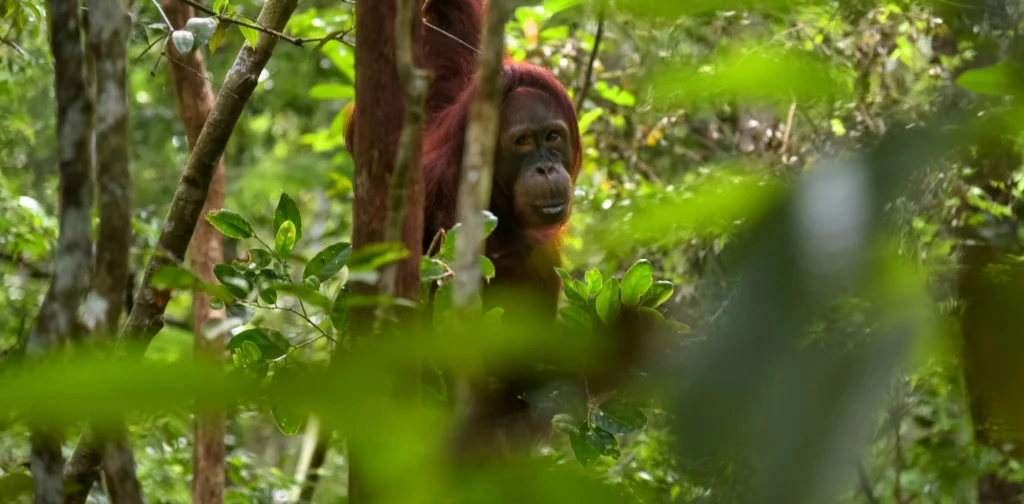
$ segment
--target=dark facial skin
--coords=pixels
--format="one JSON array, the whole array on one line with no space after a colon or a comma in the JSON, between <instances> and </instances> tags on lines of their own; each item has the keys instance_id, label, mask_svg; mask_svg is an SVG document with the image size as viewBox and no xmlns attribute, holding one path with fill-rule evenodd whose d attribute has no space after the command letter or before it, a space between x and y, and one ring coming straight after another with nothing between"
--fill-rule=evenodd
<instances>
[{"instance_id":1,"label":"dark facial skin","mask_svg":"<svg viewBox=\"0 0 1024 504\"><path fill-rule=\"evenodd\" d=\"M543 228L564 223L569 217L573 186L568 170L574 160L567 126L554 101L546 93L533 89L522 88L512 93L505 102L500 127L495 178L495 183L511 189L516 217L528 228Z\"/></svg>"}]
</instances>

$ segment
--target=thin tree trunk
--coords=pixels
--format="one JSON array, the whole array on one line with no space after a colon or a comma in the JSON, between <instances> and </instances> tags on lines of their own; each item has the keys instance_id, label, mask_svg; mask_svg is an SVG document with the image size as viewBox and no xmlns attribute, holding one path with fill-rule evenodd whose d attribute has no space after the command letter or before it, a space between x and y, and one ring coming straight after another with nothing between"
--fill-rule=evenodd
<instances>
[{"instance_id":1,"label":"thin tree trunk","mask_svg":"<svg viewBox=\"0 0 1024 504\"><path fill-rule=\"evenodd\" d=\"M89 235L92 202L91 163L91 146L93 105L86 86L78 2L74 0L51 0L49 6L50 33L55 72L55 93L57 101L57 145L59 153L60 183L60 227L56 252L56 266L49 289L42 303L34 328L27 341L27 355L34 359L61 352L75 324L75 316L87 290L91 258L91 239ZM63 501L63 457L61 449L64 433L51 425L41 423L32 426L30 467L34 483L35 503L40 504L56 504Z\"/></svg>"},{"instance_id":2,"label":"thin tree trunk","mask_svg":"<svg viewBox=\"0 0 1024 504\"><path fill-rule=\"evenodd\" d=\"M491 195L495 153L497 142L502 96L502 74L505 51L504 28L510 12L508 0L492 0L488 3L481 51L476 78L476 93L470 109L457 203L457 221L461 223L459 238L456 242L455 276L453 287L453 301L455 309L463 310L480 290L479 258L483 251L484 232L483 211L489 207ZM477 419L486 418L488 414L473 411L481 406L475 403L474 388L466 377L461 376L457 378L456 403L456 456L460 457L471 451L478 434L484 428Z\"/></svg>"},{"instance_id":3,"label":"thin tree trunk","mask_svg":"<svg viewBox=\"0 0 1024 504\"><path fill-rule=\"evenodd\" d=\"M86 37L97 101L95 138L97 183L99 187L99 210L100 222L95 267L83 317L84 326L97 335L92 343L113 350L113 333L120 318L128 280L131 239L131 181L128 144L129 118L127 95L127 45L132 19L117 0L86 0L91 19ZM104 448L101 459L112 501L121 504L142 503L142 492L136 475L134 458L124 422L117 419L111 425L95 426Z\"/></svg>"},{"instance_id":4,"label":"thin tree trunk","mask_svg":"<svg viewBox=\"0 0 1024 504\"><path fill-rule=\"evenodd\" d=\"M353 155L355 162L353 224L352 242L355 250L385 240L386 217L388 210L389 180L395 171L399 140L405 121L405 94L396 64L395 39L396 17L396 3L392 1L365 1L356 3L356 101ZM422 243L424 190L422 173L417 169L411 169L404 187L404 210L402 240L411 255L395 267L392 285L395 296L415 301L419 299L420 291L419 265ZM372 501L372 494L362 474L361 457L372 452L363 448L362 440L349 438L349 503L360 504ZM357 341L370 333L375 317L372 309L353 310L352 325L353 335ZM414 49L413 59L416 64L422 62L422 47L420 43L424 23L414 22L410 39ZM356 283L353 287L354 295L375 294L391 290L385 286ZM396 0L411 2L412 13L419 14L423 0ZM418 167L419 157L411 152L410 166ZM336 363L342 359L337 355L331 360ZM340 344L336 351L343 351Z\"/></svg>"},{"instance_id":5,"label":"thin tree trunk","mask_svg":"<svg viewBox=\"0 0 1024 504\"><path fill-rule=\"evenodd\" d=\"M197 504L219 504L224 498L226 451L225 440L226 422L225 411L219 410L196 411L194 421L193 485L193 502ZM185 127L190 151L194 148L214 104L214 95L210 82L204 78L206 69L203 53L197 50L182 56L172 46L167 47L178 62L170 66L179 105L179 115ZM195 291L192 296L193 323L195 354L198 359L220 360L225 350L225 334L219 334L205 337L203 329L209 322L224 318L226 311L212 309L209 294ZM194 273L204 282L217 283L212 268L225 260L221 236L205 219L199 219L190 246L191 266ZM208 191L203 213L223 207L226 193L226 174L222 155L218 160ZM194 14L194 9L178 0L163 0L164 10L174 28L181 29Z\"/></svg>"}]
</instances>

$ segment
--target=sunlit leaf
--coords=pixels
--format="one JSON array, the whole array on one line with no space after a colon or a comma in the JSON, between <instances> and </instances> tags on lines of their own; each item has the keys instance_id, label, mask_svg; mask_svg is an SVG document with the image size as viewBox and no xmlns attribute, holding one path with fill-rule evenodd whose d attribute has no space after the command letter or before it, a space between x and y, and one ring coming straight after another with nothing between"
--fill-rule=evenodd
<instances>
[{"instance_id":1,"label":"sunlit leaf","mask_svg":"<svg viewBox=\"0 0 1024 504\"><path fill-rule=\"evenodd\" d=\"M288 194L282 193L275 211L273 226L276 233L286 221L291 221L295 228L295 242L300 241L302 236L302 221L300 212L297 204Z\"/></svg>"},{"instance_id":2,"label":"sunlit leaf","mask_svg":"<svg viewBox=\"0 0 1024 504\"><path fill-rule=\"evenodd\" d=\"M494 278L496 273L495 266L491 260L485 256L480 256L480 261L481 273L485 280L489 281Z\"/></svg>"},{"instance_id":3,"label":"sunlit leaf","mask_svg":"<svg viewBox=\"0 0 1024 504\"><path fill-rule=\"evenodd\" d=\"M592 269L586 273L585 278L589 297L594 297L599 294L603 286L603 277L601 273L598 269Z\"/></svg>"},{"instance_id":4,"label":"sunlit leaf","mask_svg":"<svg viewBox=\"0 0 1024 504\"><path fill-rule=\"evenodd\" d=\"M443 262L437 259L424 256L421 259L420 273L422 282L432 282L447 277L449 274L448 270Z\"/></svg>"},{"instance_id":5,"label":"sunlit leaf","mask_svg":"<svg viewBox=\"0 0 1024 504\"><path fill-rule=\"evenodd\" d=\"M642 259L632 265L623 277L620 286L620 292L622 303L627 306L636 306L653 283L653 267L649 261Z\"/></svg>"},{"instance_id":6,"label":"sunlit leaf","mask_svg":"<svg viewBox=\"0 0 1024 504\"><path fill-rule=\"evenodd\" d=\"M220 209L207 214L206 219L219 231L227 237L237 239L250 238L254 235L253 228L244 217L232 211L225 209Z\"/></svg>"},{"instance_id":7,"label":"sunlit leaf","mask_svg":"<svg viewBox=\"0 0 1024 504\"><path fill-rule=\"evenodd\" d=\"M296 242L296 227L290 220L284 222L278 229L275 238L275 250L278 255L284 256L291 252Z\"/></svg>"},{"instance_id":8,"label":"sunlit leaf","mask_svg":"<svg viewBox=\"0 0 1024 504\"><path fill-rule=\"evenodd\" d=\"M243 36L250 46L255 48L257 44L259 36L259 32L255 29L245 26L241 25L237 25L239 29Z\"/></svg>"},{"instance_id":9,"label":"sunlit leaf","mask_svg":"<svg viewBox=\"0 0 1024 504\"><path fill-rule=\"evenodd\" d=\"M618 281L613 278L609 278L604 284L595 301L595 310L602 321L608 323L616 318L621 308L620 289Z\"/></svg>"}]
</instances>

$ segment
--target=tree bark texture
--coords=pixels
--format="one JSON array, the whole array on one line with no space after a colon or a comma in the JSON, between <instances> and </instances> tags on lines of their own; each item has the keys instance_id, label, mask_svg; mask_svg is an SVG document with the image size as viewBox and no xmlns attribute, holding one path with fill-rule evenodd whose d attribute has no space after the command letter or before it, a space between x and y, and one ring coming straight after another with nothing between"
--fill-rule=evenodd
<instances>
[{"instance_id":1,"label":"tree bark texture","mask_svg":"<svg viewBox=\"0 0 1024 504\"><path fill-rule=\"evenodd\" d=\"M165 266L181 262L192 237L206 201L207 192L231 134L258 82L259 75L269 61L278 39L261 32L256 46L243 45L210 113L208 120L197 140L174 195L157 244L160 253L153 256L148 263L133 307L124 326L118 336L119 348L141 357L151 340L163 326L163 315L171 292L156 289L151 285L154 274ZM260 25L279 31L283 29L297 4L297 0L267 0L257 20ZM88 431L82 434L74 456L86 460L94 459L99 448L93 443L85 443L95 437ZM74 464L73 468L88 467L88 464ZM76 478L77 474L67 474L68 478Z\"/></svg>"},{"instance_id":2,"label":"tree bark texture","mask_svg":"<svg viewBox=\"0 0 1024 504\"><path fill-rule=\"evenodd\" d=\"M78 2L74 0L51 0L49 4L50 43L55 69L55 94L57 101L57 141L60 177L60 226L56 254L56 267L33 329L26 344L27 355L33 359L61 351L71 332L78 309L87 291L91 258L91 239L89 232L91 222L92 190L91 176L92 158L91 149L93 106L86 84ZM34 482L34 495L36 504L55 504L63 501L63 456L61 450L64 433L50 425L39 423L32 427L30 467Z\"/></svg>"},{"instance_id":3,"label":"tree bark texture","mask_svg":"<svg viewBox=\"0 0 1024 504\"><path fill-rule=\"evenodd\" d=\"M357 2L356 27L358 40L355 51L356 67L356 97L355 120L357 126L353 155L356 167L354 185L355 199L353 211L353 246L357 249L369 244L384 241L390 176L394 173L400 135L404 122L404 93L397 70L394 38L395 18L395 5L393 1ZM412 169L405 190L403 242L410 251L410 256L398 264L395 281L395 296L417 301L420 290L419 279L420 251L422 247L424 190L422 172ZM358 334L365 334L373 319L373 310L355 310L352 323ZM415 23L412 39L418 49L414 57L416 63L422 63L421 46L422 23ZM358 294L376 294L377 287L357 283L352 289ZM415 0L415 12L420 12L421 0Z\"/></svg>"},{"instance_id":4,"label":"tree bark texture","mask_svg":"<svg viewBox=\"0 0 1024 504\"><path fill-rule=\"evenodd\" d=\"M224 439L226 428L225 411L219 410L196 411L194 421L193 483L193 502L197 504L217 504L224 502L226 450ZM179 106L179 115L185 127L190 151L194 148L214 105L214 95L210 82L202 77L207 74L203 53L197 50L183 56L169 45L168 49L177 61L170 67ZM199 218L190 246L191 270L204 282L217 283L212 268L225 260L221 234L205 219ZM225 350L225 334L219 334L205 337L203 329L210 321L225 318L225 309L213 310L209 294L195 291L192 296L193 325L195 354L198 359L220 360ZM222 155L218 160L209 187L202 214L223 207L226 193L226 173ZM181 29L194 14L193 8L176 0L163 0L165 14L176 29Z\"/></svg>"},{"instance_id":5,"label":"tree bark texture","mask_svg":"<svg viewBox=\"0 0 1024 504\"><path fill-rule=\"evenodd\" d=\"M404 92L396 64L395 38L396 16L396 1L413 1L413 13L421 13L422 0L390 0L356 2L356 96L354 145L352 150L355 164L352 244L357 250L370 244L384 241L388 204L389 182L395 170L399 141L405 119ZM416 301L420 295L419 271L423 229L424 182L421 171L413 168L409 173L403 197L405 203L402 230L403 243L411 254L394 268L394 296ZM364 449L361 440L349 438L349 503L362 504L373 500L372 483L368 481L360 463L362 456L373 452ZM353 333L357 339L370 333L374 320L374 309L353 310L352 323ZM414 63L422 64L422 22L414 22L412 26L411 42L415 48ZM390 289L380 285L356 283L352 292L357 295L374 294ZM410 159L413 167L418 166L418 159Z\"/></svg>"},{"instance_id":6,"label":"tree bark texture","mask_svg":"<svg viewBox=\"0 0 1024 504\"><path fill-rule=\"evenodd\" d=\"M97 103L95 131L96 176L98 185L100 222L96 258L92 279L92 289L86 299L82 323L97 336L94 343L105 345L113 342L112 333L117 327L127 286L131 240L131 182L128 145L129 116L127 94L127 46L132 19L117 0L87 0L90 18L86 41L94 75L92 80ZM101 458L111 496L119 504L142 503L142 494L135 470L135 461L123 421L107 426L95 426L104 447ZM84 473L91 480L75 482L67 487L88 494L98 470L91 470Z\"/></svg>"}]
</instances>

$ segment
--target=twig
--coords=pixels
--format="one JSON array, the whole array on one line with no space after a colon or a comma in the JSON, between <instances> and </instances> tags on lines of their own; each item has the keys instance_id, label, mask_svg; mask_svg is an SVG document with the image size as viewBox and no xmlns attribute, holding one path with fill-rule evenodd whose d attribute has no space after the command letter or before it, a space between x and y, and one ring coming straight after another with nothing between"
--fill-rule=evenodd
<instances>
[{"instance_id":1,"label":"twig","mask_svg":"<svg viewBox=\"0 0 1024 504\"><path fill-rule=\"evenodd\" d=\"M579 91L576 105L576 109L580 110L588 93L593 76L593 72L596 59L599 52L601 42L604 30L604 18L605 12L603 8L599 11L598 26L595 36L594 45L590 55L588 64L582 86Z\"/></svg>"},{"instance_id":2,"label":"twig","mask_svg":"<svg viewBox=\"0 0 1024 504\"><path fill-rule=\"evenodd\" d=\"M290 36L278 31L256 23L252 23L230 16L221 14L207 7L192 0L177 0L213 17L219 21L230 23L260 31L266 34L287 42L299 47L302 47L305 43L335 40L350 45L352 45L342 38L350 32L352 28L341 31L341 35L332 34L325 37L317 38L302 38Z\"/></svg>"},{"instance_id":3,"label":"twig","mask_svg":"<svg viewBox=\"0 0 1024 504\"><path fill-rule=\"evenodd\" d=\"M144 56L158 43L165 40L169 37L169 33L155 40L148 45L136 58L133 62L133 65L137 64L142 58Z\"/></svg>"},{"instance_id":4,"label":"twig","mask_svg":"<svg viewBox=\"0 0 1024 504\"><path fill-rule=\"evenodd\" d=\"M781 149L781 153L784 162L786 156L791 129L797 105L797 103L794 99L789 109L783 137L783 143Z\"/></svg>"},{"instance_id":5,"label":"twig","mask_svg":"<svg viewBox=\"0 0 1024 504\"><path fill-rule=\"evenodd\" d=\"M8 45L24 57L28 58L29 56L27 52L14 42L5 37L0 37L0 44Z\"/></svg>"},{"instance_id":6,"label":"twig","mask_svg":"<svg viewBox=\"0 0 1024 504\"><path fill-rule=\"evenodd\" d=\"M448 37L462 45L478 54L482 54L481 50L476 48L452 34L441 28L423 19L423 23L428 27Z\"/></svg>"},{"instance_id":7,"label":"twig","mask_svg":"<svg viewBox=\"0 0 1024 504\"><path fill-rule=\"evenodd\" d=\"M292 313L301 318L319 332L320 332L323 337L337 344L337 341L321 328L306 315L293 308L274 305L257 305L254 306L268 309L286 311Z\"/></svg>"}]
</instances>

